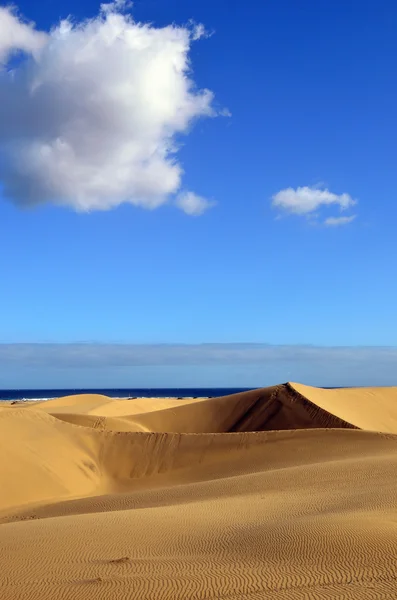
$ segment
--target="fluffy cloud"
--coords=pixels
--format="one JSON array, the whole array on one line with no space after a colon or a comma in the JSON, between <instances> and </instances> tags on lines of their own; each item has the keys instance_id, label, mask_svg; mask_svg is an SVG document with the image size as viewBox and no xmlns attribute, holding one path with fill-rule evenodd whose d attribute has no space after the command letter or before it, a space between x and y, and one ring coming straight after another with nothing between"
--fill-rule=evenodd
<instances>
[{"instance_id":1,"label":"fluffy cloud","mask_svg":"<svg viewBox=\"0 0 397 600\"><path fill-rule=\"evenodd\" d=\"M191 216L199 216L214 205L214 203L192 192L183 192L177 195L176 201L176 205L187 214Z\"/></svg>"},{"instance_id":2,"label":"fluffy cloud","mask_svg":"<svg viewBox=\"0 0 397 600\"><path fill-rule=\"evenodd\" d=\"M355 205L358 202L348 194L344 193L339 195L331 192L327 189L322 189L318 187L312 187L304 186L296 188L287 188L280 191L272 197L272 203L274 207L287 214L292 214L304 216L312 216L321 208L325 206L338 206L340 210L345 210ZM341 222L337 224L338 218L332 217L326 220L325 224L329 225L346 224L352 221L354 217L343 217L339 219Z\"/></svg>"},{"instance_id":3,"label":"fluffy cloud","mask_svg":"<svg viewBox=\"0 0 397 600\"><path fill-rule=\"evenodd\" d=\"M341 226L346 225L352 222L356 217L356 215L351 215L353 216L337 217L330 217L326 219L325 219L324 223L325 225L330 227Z\"/></svg>"},{"instance_id":4,"label":"fluffy cloud","mask_svg":"<svg viewBox=\"0 0 397 600\"><path fill-rule=\"evenodd\" d=\"M183 172L177 160L177 138L186 132L197 118L215 116L212 91L197 89L192 78L189 60L190 43L206 35L203 26L180 27L173 25L160 28L136 22L121 11L129 4L124 0L103 4L97 17L78 24L66 19L48 33L38 32L32 24L24 23L8 8L0 8L0 60L6 61L14 52L23 51L26 55L12 69L6 65L0 75L0 177L5 195L21 205L52 202L81 211L106 210L125 202L151 209L158 207L179 191ZM205 199L188 192L175 203L189 214L198 214L210 205Z\"/></svg>"},{"instance_id":5,"label":"fluffy cloud","mask_svg":"<svg viewBox=\"0 0 397 600\"><path fill-rule=\"evenodd\" d=\"M34 24L25 23L19 20L14 12L10 8L0 7L0 64L4 64L13 52L20 50L31 54L37 56L39 51L47 41L47 35L41 32L37 32L34 28Z\"/></svg>"},{"instance_id":6,"label":"fluffy cloud","mask_svg":"<svg viewBox=\"0 0 397 600\"><path fill-rule=\"evenodd\" d=\"M272 197L273 205L289 213L304 215L314 212L320 207L326 205L338 205L342 209L346 209L355 204L355 201L349 194L345 193L339 195L331 192L327 189L323 190L317 187L311 187L305 186L294 189L290 188L283 189Z\"/></svg>"}]
</instances>

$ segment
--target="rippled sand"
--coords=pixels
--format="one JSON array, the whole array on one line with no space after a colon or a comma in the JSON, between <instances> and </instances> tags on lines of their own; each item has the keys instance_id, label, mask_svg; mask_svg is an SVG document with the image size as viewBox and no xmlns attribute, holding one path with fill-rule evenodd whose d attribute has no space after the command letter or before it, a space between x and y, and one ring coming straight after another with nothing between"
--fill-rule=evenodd
<instances>
[{"instance_id":1,"label":"rippled sand","mask_svg":"<svg viewBox=\"0 0 397 600\"><path fill-rule=\"evenodd\" d=\"M42 403L0 404L0 600L93 599L181 600L238 599L397 599L397 388L322 390L297 384L287 384L221 398L185 400L167 399L117 400L101 396L74 396Z\"/></svg>"}]
</instances>

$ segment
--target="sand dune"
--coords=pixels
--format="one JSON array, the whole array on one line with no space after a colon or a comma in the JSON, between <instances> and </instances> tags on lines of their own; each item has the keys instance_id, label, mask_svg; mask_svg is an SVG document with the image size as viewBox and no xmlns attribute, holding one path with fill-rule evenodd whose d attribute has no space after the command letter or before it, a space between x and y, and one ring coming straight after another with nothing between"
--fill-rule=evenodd
<instances>
[{"instance_id":1,"label":"sand dune","mask_svg":"<svg viewBox=\"0 0 397 600\"><path fill-rule=\"evenodd\" d=\"M322 390L292 383L216 399L152 399L118 400L96 395L74 396L43 402L0 405L0 599L7 599L188 599L364 599L397 598L397 388Z\"/></svg>"},{"instance_id":2,"label":"sand dune","mask_svg":"<svg viewBox=\"0 0 397 600\"><path fill-rule=\"evenodd\" d=\"M397 433L397 387L383 388L352 388L341 390L325 390L294 383L290 385L299 393L321 409L325 410L361 429Z\"/></svg>"},{"instance_id":3,"label":"sand dune","mask_svg":"<svg viewBox=\"0 0 397 600\"><path fill-rule=\"evenodd\" d=\"M355 420L361 410L355 405L356 414L349 414L350 420L344 419L343 410L336 413L332 409L332 401L321 400L328 391L301 386L307 390L307 394L300 393L298 384L286 384L218 398L177 400L173 399L149 399L117 400L97 395L74 396L43 402L23 404L24 409L43 411L65 421L105 430L192 433L221 433L243 431L255 431L306 428L341 427L356 428ZM317 401L312 402L308 395L311 391L318 394ZM397 389L389 388L390 397L397 393ZM339 396L351 391L344 390ZM395 430L397 434L397 414ZM123 423L122 429L118 428Z\"/></svg>"}]
</instances>

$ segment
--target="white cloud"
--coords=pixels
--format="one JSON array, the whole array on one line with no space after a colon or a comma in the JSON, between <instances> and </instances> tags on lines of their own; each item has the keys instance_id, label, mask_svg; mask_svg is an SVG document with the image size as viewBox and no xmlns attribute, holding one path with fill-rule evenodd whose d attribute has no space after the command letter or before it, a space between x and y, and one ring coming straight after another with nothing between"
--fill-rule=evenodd
<instances>
[{"instance_id":1,"label":"white cloud","mask_svg":"<svg viewBox=\"0 0 397 600\"><path fill-rule=\"evenodd\" d=\"M187 133L194 119L217 115L212 106L213 96L212 91L196 89L190 68L189 53L192 41L205 34L200 24L190 27L167 26L162 28L134 22L131 16L120 13L130 4L124 0L104 4L96 18L77 24L65 19L48 33L37 32L32 25L22 23L8 8L0 10L0 56L7 57L14 50L23 50L29 54L13 71L0 73L0 177L5 195L21 205L51 202L83 211L109 209L124 202L150 209L165 203L180 190L183 171L177 159L177 136ZM198 196L182 194L179 200L180 207L190 214L199 214L209 204Z\"/></svg>"},{"instance_id":2,"label":"white cloud","mask_svg":"<svg viewBox=\"0 0 397 600\"><path fill-rule=\"evenodd\" d=\"M107 3L102 3L100 6L100 10L104 13L121 12L128 9L132 7L132 1L128 0L114 0L113 2Z\"/></svg>"},{"instance_id":3,"label":"white cloud","mask_svg":"<svg viewBox=\"0 0 397 600\"><path fill-rule=\"evenodd\" d=\"M176 205L187 214L191 216L199 216L216 204L192 192L187 191L179 193L176 199Z\"/></svg>"},{"instance_id":4,"label":"white cloud","mask_svg":"<svg viewBox=\"0 0 397 600\"><path fill-rule=\"evenodd\" d=\"M191 23L193 27L192 38L194 41L199 39L203 37L210 37L210 35L206 30L203 24L199 23L200 24L196 24L192 21Z\"/></svg>"},{"instance_id":5,"label":"white cloud","mask_svg":"<svg viewBox=\"0 0 397 600\"><path fill-rule=\"evenodd\" d=\"M33 23L25 23L19 19L13 8L0 7L0 63L5 63L11 54L17 51L23 51L32 54L36 54L43 46L47 40L47 34L36 31Z\"/></svg>"},{"instance_id":6,"label":"white cloud","mask_svg":"<svg viewBox=\"0 0 397 600\"><path fill-rule=\"evenodd\" d=\"M356 202L349 194L345 193L339 195L331 192L327 189L321 189L318 187L311 187L305 186L296 188L287 188L280 191L272 197L272 202L273 206L288 214L305 215L310 215L323 206L338 205L342 211L356 204Z\"/></svg>"},{"instance_id":7,"label":"white cloud","mask_svg":"<svg viewBox=\"0 0 397 600\"><path fill-rule=\"evenodd\" d=\"M337 217L330 217L326 219L325 218L324 224L331 227L334 226L341 226L346 225L352 222L356 217L356 215L351 215L353 216Z\"/></svg>"}]
</instances>

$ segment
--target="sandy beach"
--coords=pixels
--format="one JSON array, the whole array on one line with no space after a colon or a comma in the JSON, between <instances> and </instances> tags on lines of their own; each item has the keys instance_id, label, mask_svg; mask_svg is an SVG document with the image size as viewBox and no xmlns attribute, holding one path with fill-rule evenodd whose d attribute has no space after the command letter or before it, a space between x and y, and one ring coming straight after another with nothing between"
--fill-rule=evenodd
<instances>
[{"instance_id":1,"label":"sandy beach","mask_svg":"<svg viewBox=\"0 0 397 600\"><path fill-rule=\"evenodd\" d=\"M0 403L0 596L2 600L96 599L179 600L240 599L303 600L396 599L397 595L397 388L374 388L326 390L290 383L219 398L118 400L95 395L73 396L42 402Z\"/></svg>"}]
</instances>

